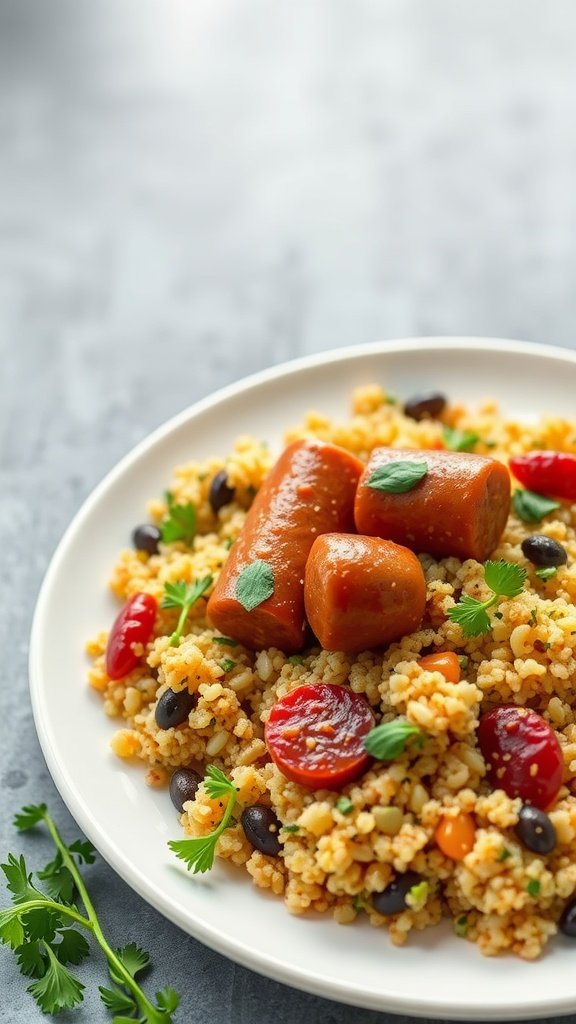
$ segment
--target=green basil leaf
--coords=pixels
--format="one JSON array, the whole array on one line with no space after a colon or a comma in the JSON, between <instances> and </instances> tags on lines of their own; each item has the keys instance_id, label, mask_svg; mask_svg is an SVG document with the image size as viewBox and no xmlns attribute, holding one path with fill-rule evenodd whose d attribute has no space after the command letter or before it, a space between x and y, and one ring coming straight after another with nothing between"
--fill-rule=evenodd
<instances>
[{"instance_id":1,"label":"green basil leaf","mask_svg":"<svg viewBox=\"0 0 576 1024\"><path fill-rule=\"evenodd\" d=\"M368 482L370 488L389 493L404 493L413 489L424 477L428 471L428 464L424 461L395 461L377 468L372 474Z\"/></svg>"},{"instance_id":2,"label":"green basil leaf","mask_svg":"<svg viewBox=\"0 0 576 1024\"><path fill-rule=\"evenodd\" d=\"M547 515L561 506L559 502L537 493L530 490L517 489L513 496L512 503L515 511L519 518L528 523L534 523L539 522Z\"/></svg>"},{"instance_id":3,"label":"green basil leaf","mask_svg":"<svg viewBox=\"0 0 576 1024\"><path fill-rule=\"evenodd\" d=\"M235 593L238 601L246 610L251 611L273 595L275 583L273 569L266 561L259 559L248 565L243 569L236 583Z\"/></svg>"},{"instance_id":4,"label":"green basil leaf","mask_svg":"<svg viewBox=\"0 0 576 1024\"><path fill-rule=\"evenodd\" d=\"M367 751L378 760L387 761L393 760L398 757L404 752L407 742L414 737L423 738L419 727L402 718L398 718L381 724L369 731L364 740L364 746Z\"/></svg>"}]
</instances>

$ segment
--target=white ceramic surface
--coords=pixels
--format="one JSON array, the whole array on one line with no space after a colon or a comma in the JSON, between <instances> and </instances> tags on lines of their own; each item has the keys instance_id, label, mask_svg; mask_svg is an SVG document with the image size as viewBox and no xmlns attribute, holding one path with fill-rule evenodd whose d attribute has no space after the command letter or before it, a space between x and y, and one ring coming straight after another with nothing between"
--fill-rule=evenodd
<instances>
[{"instance_id":1,"label":"white ceramic surface","mask_svg":"<svg viewBox=\"0 0 576 1024\"><path fill-rule=\"evenodd\" d=\"M219 866L207 877L194 878L170 855L165 842L181 833L167 792L152 792L144 783L142 769L124 764L109 751L109 740L116 726L103 715L99 697L86 686L85 639L109 624L117 609L106 585L118 550L128 543L132 527L143 519L146 499L165 490L174 463L228 451L237 433L250 433L279 447L283 431L311 409L345 418L353 386L377 380L401 397L435 388L469 403L494 395L507 415L529 417L539 412L575 415L576 355L571 352L501 340L465 339L414 339L341 350L286 364L232 385L176 417L139 445L98 486L73 521L52 560L39 597L33 626L30 660L31 692L36 726L49 769L62 796L82 829L112 866L142 896L176 924L211 947L257 971L304 990L360 1006L439 1018L498 1019L546 1016L576 1010L575 947L564 939L555 940L541 960L530 965L512 958L484 959L472 945L454 938L447 925L412 936L406 948L391 947L385 932L373 929L363 921L343 928L329 918L295 918L286 913L282 902L255 889L242 873Z\"/></svg>"}]
</instances>

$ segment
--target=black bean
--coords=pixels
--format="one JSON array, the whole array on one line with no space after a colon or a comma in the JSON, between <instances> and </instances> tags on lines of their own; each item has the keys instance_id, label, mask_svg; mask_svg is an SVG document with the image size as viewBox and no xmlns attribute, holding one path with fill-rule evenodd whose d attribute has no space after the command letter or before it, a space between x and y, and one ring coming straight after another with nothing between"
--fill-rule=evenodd
<instances>
[{"instance_id":1,"label":"black bean","mask_svg":"<svg viewBox=\"0 0 576 1024\"><path fill-rule=\"evenodd\" d=\"M411 889L422 882L422 876L413 871L409 871L399 876L382 892L374 894L372 898L373 907L380 915L391 916L403 912L407 907L406 898Z\"/></svg>"},{"instance_id":2,"label":"black bean","mask_svg":"<svg viewBox=\"0 0 576 1024\"><path fill-rule=\"evenodd\" d=\"M262 804L255 804L245 808L241 816L241 823L246 837L255 849L268 856L277 856L282 849L279 838L280 823L272 809Z\"/></svg>"},{"instance_id":3,"label":"black bean","mask_svg":"<svg viewBox=\"0 0 576 1024\"><path fill-rule=\"evenodd\" d=\"M559 930L565 935L570 938L576 938L576 899L574 899L569 903L567 904L559 920Z\"/></svg>"},{"instance_id":4,"label":"black bean","mask_svg":"<svg viewBox=\"0 0 576 1024\"><path fill-rule=\"evenodd\" d=\"M192 769L184 767L176 769L171 777L169 791L172 802L178 811L182 812L184 803L195 798L196 792L202 779L199 773Z\"/></svg>"},{"instance_id":5,"label":"black bean","mask_svg":"<svg viewBox=\"0 0 576 1024\"><path fill-rule=\"evenodd\" d=\"M197 694L191 694L186 688L178 692L168 688L159 699L156 707L155 716L156 724L162 729L177 727L187 720L189 714L197 702Z\"/></svg>"},{"instance_id":6,"label":"black bean","mask_svg":"<svg viewBox=\"0 0 576 1024\"><path fill-rule=\"evenodd\" d=\"M564 565L567 561L567 553L564 547L555 540L545 535L539 534L534 534L524 539L521 546L522 551L526 558L534 564L541 567L550 567Z\"/></svg>"},{"instance_id":7,"label":"black bean","mask_svg":"<svg viewBox=\"0 0 576 1024\"><path fill-rule=\"evenodd\" d=\"M161 531L157 526L150 524L141 524L135 528L132 534L132 539L135 549L144 551L152 555L158 553L158 545L161 538Z\"/></svg>"},{"instance_id":8,"label":"black bean","mask_svg":"<svg viewBox=\"0 0 576 1024\"><path fill-rule=\"evenodd\" d=\"M440 393L435 392L425 394L417 395L408 400L404 405L404 411L405 415L417 421L429 418L434 419L439 417L445 409L447 402L446 397Z\"/></svg>"},{"instance_id":9,"label":"black bean","mask_svg":"<svg viewBox=\"0 0 576 1024\"><path fill-rule=\"evenodd\" d=\"M538 808L528 805L523 805L520 810L518 823L515 827L515 832L519 840L527 849L539 854L548 854L555 848L557 839L555 827L546 813Z\"/></svg>"},{"instance_id":10,"label":"black bean","mask_svg":"<svg viewBox=\"0 0 576 1024\"><path fill-rule=\"evenodd\" d=\"M230 503L234 498L235 494L235 490L228 485L228 479L225 469L215 475L211 483L209 493L209 502L214 513L216 513L222 508Z\"/></svg>"}]
</instances>

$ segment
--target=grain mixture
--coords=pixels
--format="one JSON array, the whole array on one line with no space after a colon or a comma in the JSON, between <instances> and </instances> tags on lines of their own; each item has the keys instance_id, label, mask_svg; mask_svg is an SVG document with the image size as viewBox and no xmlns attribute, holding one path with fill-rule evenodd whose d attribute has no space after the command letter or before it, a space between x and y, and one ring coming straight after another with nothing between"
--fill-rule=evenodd
<instances>
[{"instance_id":1,"label":"grain mixture","mask_svg":"<svg viewBox=\"0 0 576 1024\"><path fill-rule=\"evenodd\" d=\"M106 632L89 643L91 686L101 693L106 714L125 720L111 743L118 757L140 759L147 767L147 783L164 786L176 766L216 764L237 785L239 805L269 804L280 822L281 856L269 857L251 847L239 822L226 829L218 841L217 856L247 870L256 885L282 897L291 913L329 912L343 925L366 913L373 925L386 927L394 944L403 944L412 928L423 929L451 916L457 934L476 943L486 956L510 951L529 960L539 955L576 887L576 733L573 681L576 671L576 506L564 502L538 525L538 531L562 543L569 559L548 581L538 577L519 546L535 530L512 513L494 558L520 563L529 571L528 583L519 597L501 602L489 633L468 639L446 613L463 592L477 597L486 592L482 565L470 560L420 558L427 582L427 607L422 627L383 651L368 651L355 655L307 648L302 656L289 656L274 648L253 652L239 645L223 646L207 623L205 597L194 605L178 647L169 645L179 610L159 609L151 642L141 652L141 663L122 680L109 680L105 670ZM378 764L342 792L313 792L285 779L267 756L263 726L276 699L308 681L340 684L364 696L385 721L401 714L426 733L423 749L408 749L390 764ZM181 541L160 545L159 554L123 550L111 579L112 590L121 603L143 590L160 600L166 583L217 575L240 531L252 499L274 460L265 443L241 436L229 456L176 467L170 487L174 502L196 506L197 532L191 546ZM576 426L550 416L531 426L505 420L491 401L472 411L452 403L438 419L415 422L380 386L368 386L354 393L352 417L342 424L313 413L286 438L314 437L334 442L365 460L376 445L431 449L441 447L445 426L478 434L475 451L501 460L535 448L576 452ZM485 763L475 740L480 712L503 702L535 708L553 727L563 750L565 780L550 815L558 840L552 853L541 857L524 848L514 832L521 803L487 784ZM474 816L476 827L473 849L460 861L447 857L433 840L439 821L464 811ZM201 837L214 829L223 814L222 803L209 799L201 785L194 800L185 804L181 820L185 834ZM199 697L186 722L177 728L159 729L155 719L156 702L167 689L187 689ZM426 881L410 891L405 911L391 917L377 913L371 899L409 868ZM421 656L436 651L457 651L466 667L458 684L417 665ZM208 500L210 481L224 468L235 499L214 513ZM166 514L166 501L154 500L147 511L159 523Z\"/></svg>"}]
</instances>

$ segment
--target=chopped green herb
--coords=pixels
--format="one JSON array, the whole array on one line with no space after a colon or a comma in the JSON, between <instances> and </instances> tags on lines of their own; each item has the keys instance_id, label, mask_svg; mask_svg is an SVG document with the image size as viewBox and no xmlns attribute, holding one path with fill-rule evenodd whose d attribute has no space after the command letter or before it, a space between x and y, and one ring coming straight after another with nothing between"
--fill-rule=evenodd
<instances>
[{"instance_id":1,"label":"chopped green herb","mask_svg":"<svg viewBox=\"0 0 576 1024\"><path fill-rule=\"evenodd\" d=\"M529 895L535 898L539 895L541 887L540 881L536 879L530 879L526 887L526 891L527 891Z\"/></svg>"},{"instance_id":2,"label":"chopped green herb","mask_svg":"<svg viewBox=\"0 0 576 1024\"><path fill-rule=\"evenodd\" d=\"M422 743L423 735L419 727L401 718L397 718L388 722L380 724L368 732L364 739L364 746L367 751L378 760L385 761L393 760L401 755L404 751L408 742L416 738Z\"/></svg>"},{"instance_id":3,"label":"chopped green herb","mask_svg":"<svg viewBox=\"0 0 576 1024\"><path fill-rule=\"evenodd\" d=\"M162 540L165 544L181 540L190 546L196 534L196 508L191 504L174 504L172 493L166 492L166 499L168 508L166 517L160 526Z\"/></svg>"},{"instance_id":4,"label":"chopped green herb","mask_svg":"<svg viewBox=\"0 0 576 1024\"><path fill-rule=\"evenodd\" d=\"M236 662L233 660L228 658L224 658L219 664L225 673L229 672L236 666Z\"/></svg>"},{"instance_id":5,"label":"chopped green herb","mask_svg":"<svg viewBox=\"0 0 576 1024\"><path fill-rule=\"evenodd\" d=\"M235 594L238 601L247 611L251 611L273 595L275 583L273 569L266 561L259 559L244 567L236 582Z\"/></svg>"},{"instance_id":6,"label":"chopped green herb","mask_svg":"<svg viewBox=\"0 0 576 1024\"><path fill-rule=\"evenodd\" d=\"M413 489L426 475L428 471L428 464L424 461L396 461L377 468L372 474L368 482L370 488L388 493L404 493Z\"/></svg>"},{"instance_id":7,"label":"chopped green herb","mask_svg":"<svg viewBox=\"0 0 576 1024\"><path fill-rule=\"evenodd\" d=\"M552 566L548 567L543 567L535 570L535 575L541 579L541 580L546 581L552 578L557 574L558 570L558 566Z\"/></svg>"},{"instance_id":8,"label":"chopped green herb","mask_svg":"<svg viewBox=\"0 0 576 1024\"><path fill-rule=\"evenodd\" d=\"M290 825L283 825L280 830L289 833L296 833L300 830L300 826L297 824Z\"/></svg>"},{"instance_id":9,"label":"chopped green herb","mask_svg":"<svg viewBox=\"0 0 576 1024\"><path fill-rule=\"evenodd\" d=\"M534 627L537 623L537 612L535 608L531 609L531 610L529 622L530 626Z\"/></svg>"},{"instance_id":10,"label":"chopped green herb","mask_svg":"<svg viewBox=\"0 0 576 1024\"><path fill-rule=\"evenodd\" d=\"M474 448L481 437L476 433L468 430L462 431L456 428L445 426L443 429L443 439L447 449L459 452L471 452Z\"/></svg>"},{"instance_id":11,"label":"chopped green herb","mask_svg":"<svg viewBox=\"0 0 576 1024\"><path fill-rule=\"evenodd\" d=\"M353 805L351 800L346 796L341 796L336 802L336 807L339 812L344 815L350 814L353 810Z\"/></svg>"},{"instance_id":12,"label":"chopped green herb","mask_svg":"<svg viewBox=\"0 0 576 1024\"><path fill-rule=\"evenodd\" d=\"M364 910L366 906L364 898L358 893L354 898L353 903L353 909L358 913Z\"/></svg>"},{"instance_id":13,"label":"chopped green herb","mask_svg":"<svg viewBox=\"0 0 576 1024\"><path fill-rule=\"evenodd\" d=\"M519 518L528 523L536 523L541 521L544 517L560 507L560 503L554 500L529 490L517 489L514 493L512 500L513 507Z\"/></svg>"},{"instance_id":14,"label":"chopped green herb","mask_svg":"<svg viewBox=\"0 0 576 1024\"><path fill-rule=\"evenodd\" d=\"M470 659L467 655L458 655L458 660L461 671L465 671L468 668Z\"/></svg>"},{"instance_id":15,"label":"chopped green herb","mask_svg":"<svg viewBox=\"0 0 576 1024\"><path fill-rule=\"evenodd\" d=\"M407 897L410 901L410 905L414 905L419 910L425 903L429 894L429 883L425 880L422 881L411 887L407 893Z\"/></svg>"},{"instance_id":16,"label":"chopped green herb","mask_svg":"<svg viewBox=\"0 0 576 1024\"><path fill-rule=\"evenodd\" d=\"M130 1020L138 1020L142 1024L172 1024L172 1014L179 1002L179 995L170 986L156 994L156 1004L152 1003L135 979L137 974L149 961L149 957L133 943L117 951L108 943L78 867L77 862L92 863L95 859L92 846L86 839L65 844L44 804L24 808L16 817L14 824L21 832L45 824L56 847L56 856L36 875L42 878L48 893L34 884L22 855L17 859L11 854L1 867L7 879L14 906L0 912L0 940L13 947L22 974L31 980L27 990L45 1015L73 1009L82 1001L85 987L70 969L68 965L78 965L90 954L90 947L81 928L90 934L105 955L114 987L99 987L103 1004L115 1015L113 1024L125 1024ZM51 892L65 891L66 898L54 897ZM68 898L70 886L74 895L74 904Z\"/></svg>"},{"instance_id":17,"label":"chopped green herb","mask_svg":"<svg viewBox=\"0 0 576 1024\"><path fill-rule=\"evenodd\" d=\"M184 581L174 583L166 582L165 587L165 593L160 606L165 609L176 608L182 608L176 629L170 637L170 646L177 646L181 637L187 617L192 607L211 585L213 581L213 577L209 575L189 585Z\"/></svg>"},{"instance_id":18,"label":"chopped green herb","mask_svg":"<svg viewBox=\"0 0 576 1024\"><path fill-rule=\"evenodd\" d=\"M175 853L177 857L185 861L188 869L195 873L203 873L210 870L214 864L215 850L218 839L230 823L237 798L237 791L234 785L224 774L220 769L214 766L208 766L203 783L205 791L210 799L218 800L224 797L228 797L226 807L222 819L216 829L211 833L205 836L192 839L169 841L168 846Z\"/></svg>"},{"instance_id":19,"label":"chopped green herb","mask_svg":"<svg viewBox=\"0 0 576 1024\"><path fill-rule=\"evenodd\" d=\"M238 642L230 638L223 636L214 636L211 641L220 645L233 648L238 646Z\"/></svg>"},{"instance_id":20,"label":"chopped green herb","mask_svg":"<svg viewBox=\"0 0 576 1024\"><path fill-rule=\"evenodd\" d=\"M507 847L503 847L499 854L497 858L497 862L501 863L509 859L512 855L511 851Z\"/></svg>"},{"instance_id":21,"label":"chopped green herb","mask_svg":"<svg viewBox=\"0 0 576 1024\"><path fill-rule=\"evenodd\" d=\"M454 920L454 931L457 936L461 938L466 938L468 931L469 927L469 923L467 915L461 915L460 917Z\"/></svg>"},{"instance_id":22,"label":"chopped green herb","mask_svg":"<svg viewBox=\"0 0 576 1024\"><path fill-rule=\"evenodd\" d=\"M482 635L490 630L490 619L487 613L488 609L494 606L501 597L514 597L521 593L527 577L527 570L516 563L501 560L499 561L487 561L484 566L484 573L486 584L493 592L491 597L482 602L468 595L463 595L458 603L448 611L448 617L460 625L465 636L468 637Z\"/></svg>"},{"instance_id":23,"label":"chopped green herb","mask_svg":"<svg viewBox=\"0 0 576 1024\"><path fill-rule=\"evenodd\" d=\"M294 654L296 655L292 655L287 659L289 664L296 665L303 665L305 658L301 655Z\"/></svg>"}]
</instances>

